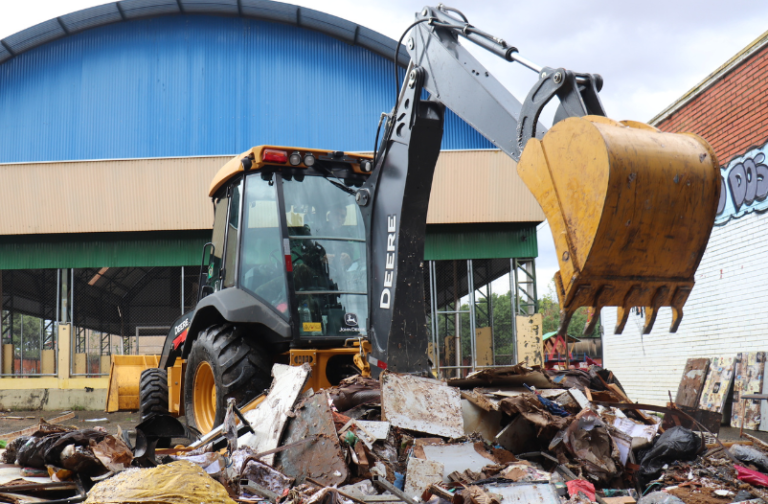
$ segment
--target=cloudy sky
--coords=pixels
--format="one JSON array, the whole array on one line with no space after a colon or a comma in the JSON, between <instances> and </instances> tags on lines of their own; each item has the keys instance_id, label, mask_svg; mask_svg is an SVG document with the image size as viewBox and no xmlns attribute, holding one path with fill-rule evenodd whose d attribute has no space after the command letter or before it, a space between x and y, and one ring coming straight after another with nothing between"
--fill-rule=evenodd
<instances>
[{"instance_id":1,"label":"cloudy sky","mask_svg":"<svg viewBox=\"0 0 768 504\"><path fill-rule=\"evenodd\" d=\"M472 24L505 40L519 49L521 55L543 66L564 67L582 72L601 73L605 82L601 96L609 117L647 121L704 78L732 56L768 29L768 3L761 0L645 0L639 3L613 0L581 0L577 2L561 0L445 0L448 5L461 9ZM414 13L426 4L423 0L298 0L291 3L313 8L345 18L397 39L405 27L412 22ZM51 18L103 3L98 0L0 0L0 38ZM514 64L506 63L480 50L474 53L518 98L523 99L536 77L530 72ZM544 223L539 230L540 257L538 265L540 295L547 292L549 281L558 268L548 227Z\"/></svg>"}]
</instances>

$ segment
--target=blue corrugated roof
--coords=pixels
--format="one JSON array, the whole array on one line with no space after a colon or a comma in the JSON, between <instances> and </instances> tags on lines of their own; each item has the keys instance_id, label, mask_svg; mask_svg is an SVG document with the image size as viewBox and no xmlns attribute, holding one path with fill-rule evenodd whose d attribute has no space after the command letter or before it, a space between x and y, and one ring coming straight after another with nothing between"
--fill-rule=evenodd
<instances>
[{"instance_id":1,"label":"blue corrugated roof","mask_svg":"<svg viewBox=\"0 0 768 504\"><path fill-rule=\"evenodd\" d=\"M318 31L353 44L358 44L389 59L393 57L396 41L341 18L311 9L269 0L123 0L81 10L39 24L0 40L0 45L9 47L12 57L56 39L84 30L119 22L148 17L178 14L197 14L241 16L284 23ZM408 52L401 48L399 63L404 66L408 63ZM0 64L5 60L2 51L0 51ZM364 37L358 37L358 33L364 33Z\"/></svg>"},{"instance_id":2,"label":"blue corrugated roof","mask_svg":"<svg viewBox=\"0 0 768 504\"><path fill-rule=\"evenodd\" d=\"M380 112L391 110L395 92L392 62L358 45L352 45L320 33L285 24L240 17L177 15L128 21L87 30L54 41L17 56L0 65L0 162L15 162L237 154L254 145L271 143L345 150L371 150ZM443 149L492 148L490 143L453 114L448 114Z\"/></svg>"}]
</instances>

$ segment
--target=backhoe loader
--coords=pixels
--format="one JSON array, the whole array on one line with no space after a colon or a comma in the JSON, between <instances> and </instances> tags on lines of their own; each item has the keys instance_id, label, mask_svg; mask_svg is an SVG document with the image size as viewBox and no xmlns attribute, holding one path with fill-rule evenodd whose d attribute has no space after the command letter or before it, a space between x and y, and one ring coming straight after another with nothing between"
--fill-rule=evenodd
<instances>
[{"instance_id":1,"label":"backhoe loader","mask_svg":"<svg viewBox=\"0 0 768 504\"><path fill-rule=\"evenodd\" d=\"M312 365L311 387L318 390L354 372L377 375L382 369L423 375L429 372L423 278L423 257L427 210L435 166L440 150L446 106L518 162L517 170L544 210L553 234L560 267L556 280L563 333L577 307L592 307L594 324L603 306L619 306L617 333L623 329L630 307L645 306L645 332L650 331L660 307L672 307L672 333L677 329L714 221L721 184L717 159L706 141L692 134L669 134L638 122L606 119L599 95L603 80L599 75L539 66L521 57L513 46L472 26L461 12L442 6L424 8L402 37L411 59L391 113L387 114L382 139L373 155L305 148L273 146L257 146L230 160L213 179L209 193L214 205L213 239L204 248L200 296L195 310L178 320L170 331L158 367L143 371L140 388L141 413L168 412L186 415L188 425L206 433L222 422L228 397L242 407L270 385L270 370L274 362ZM460 40L472 42L512 63L523 64L539 77L522 104L461 45ZM547 132L538 121L543 108L556 96L559 101L552 128Z\"/></svg>"}]
</instances>

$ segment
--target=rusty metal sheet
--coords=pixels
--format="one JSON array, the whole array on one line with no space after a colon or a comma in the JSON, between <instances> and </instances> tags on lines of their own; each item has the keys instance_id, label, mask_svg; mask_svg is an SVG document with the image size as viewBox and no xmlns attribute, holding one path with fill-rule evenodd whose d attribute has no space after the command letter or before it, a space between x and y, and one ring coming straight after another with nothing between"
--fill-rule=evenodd
<instances>
[{"instance_id":1,"label":"rusty metal sheet","mask_svg":"<svg viewBox=\"0 0 768 504\"><path fill-rule=\"evenodd\" d=\"M741 426L743 417L745 429L757 430L761 422L761 401L749 400L744 405L741 399L741 395L754 394L761 394L763 385L763 379L766 357L765 352L750 352L741 354L741 358L737 359L734 372L734 384L732 410L731 424L734 428Z\"/></svg>"},{"instance_id":2,"label":"rusty metal sheet","mask_svg":"<svg viewBox=\"0 0 768 504\"><path fill-rule=\"evenodd\" d=\"M458 438L464 435L464 431L460 392L457 388L451 387L440 381L434 379L386 372L382 377L381 393L382 419L390 422L392 426L450 438Z\"/></svg>"},{"instance_id":3,"label":"rusty metal sheet","mask_svg":"<svg viewBox=\"0 0 768 504\"><path fill-rule=\"evenodd\" d=\"M692 358L687 360L679 386L675 402L676 405L694 407L698 405L704 383L706 379L710 363L710 358Z\"/></svg>"},{"instance_id":4,"label":"rusty metal sheet","mask_svg":"<svg viewBox=\"0 0 768 504\"><path fill-rule=\"evenodd\" d=\"M327 393L322 391L309 398L295 411L295 417L290 420L282 444L286 445L313 436L317 436L317 441L301 444L277 454L275 467L285 474L296 479L297 484L304 482L305 478L309 477L325 485L339 485L345 482L348 476L348 470L334 424Z\"/></svg>"}]
</instances>

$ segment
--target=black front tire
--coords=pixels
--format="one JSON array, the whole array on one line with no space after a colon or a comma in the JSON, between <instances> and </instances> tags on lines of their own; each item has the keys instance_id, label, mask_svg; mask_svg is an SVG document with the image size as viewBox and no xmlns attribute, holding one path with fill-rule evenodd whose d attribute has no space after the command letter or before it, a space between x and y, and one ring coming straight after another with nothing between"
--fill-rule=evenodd
<instances>
[{"instance_id":1,"label":"black front tire","mask_svg":"<svg viewBox=\"0 0 768 504\"><path fill-rule=\"evenodd\" d=\"M165 369L151 368L143 371L140 378L139 401L139 410L142 420L152 413L163 414L168 414L168 396L167 372Z\"/></svg>"},{"instance_id":2,"label":"black front tire","mask_svg":"<svg viewBox=\"0 0 768 504\"><path fill-rule=\"evenodd\" d=\"M187 424L204 434L224 422L227 398L234 398L239 408L243 406L270 386L272 361L271 356L263 347L254 340L255 335L246 333L237 326L224 324L213 326L201 332L193 344L187 359L184 386L184 408ZM214 419L210 427L201 424L196 417L195 398L195 379L198 371L206 363L213 372L215 386L215 414L209 413Z\"/></svg>"}]
</instances>

